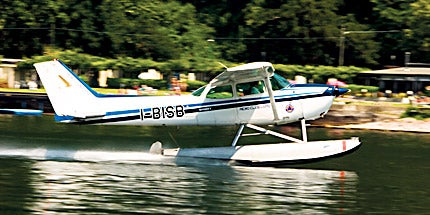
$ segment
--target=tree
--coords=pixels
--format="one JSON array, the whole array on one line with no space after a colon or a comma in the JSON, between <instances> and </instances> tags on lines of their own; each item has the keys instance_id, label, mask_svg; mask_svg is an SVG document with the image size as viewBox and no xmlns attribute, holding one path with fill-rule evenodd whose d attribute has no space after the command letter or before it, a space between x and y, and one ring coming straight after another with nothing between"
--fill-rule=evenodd
<instances>
[{"instance_id":1,"label":"tree","mask_svg":"<svg viewBox=\"0 0 430 215\"><path fill-rule=\"evenodd\" d=\"M395 56L396 60L395 60L394 64L399 65L403 65L403 56L406 51L411 51L407 44L404 37L404 30L408 28L407 24L408 16L413 15L409 4L416 0L399 0L395 1L387 0L371 0L374 5L373 10L373 15L375 20L372 25L375 30L385 31L392 30L400 30L396 33L384 33L378 34L378 37L374 39L381 44L381 48L379 52L380 57L378 60L379 63L384 64L392 64L392 56Z\"/></svg>"},{"instance_id":2,"label":"tree","mask_svg":"<svg viewBox=\"0 0 430 215\"><path fill-rule=\"evenodd\" d=\"M254 0L245 8L245 27L247 37L256 38L247 42L249 50L252 50L249 57L253 59L260 59L262 54L266 53L267 58L275 62L284 63L288 62L302 64L335 64L336 45L339 37L339 24L340 20L336 13L339 3L337 0L320 1L312 0L303 1L299 0L286 1L278 0Z\"/></svg>"},{"instance_id":3,"label":"tree","mask_svg":"<svg viewBox=\"0 0 430 215\"><path fill-rule=\"evenodd\" d=\"M4 0L0 6L0 56L18 58L42 54L47 46L76 51L109 58L127 57L151 59L159 62L164 61L193 70L199 70L218 61L244 62L248 61L265 60L276 63L338 65L339 50L344 50L344 65L372 66L392 64L392 56L396 56L397 65L403 64L404 52L412 52L412 62L429 62L430 37L428 29L429 23L429 4L427 0L362 0L358 6L353 1L335 0L221 0L217 1L197 0L163 0L145 1L124 0L120 1L110 0L50 0L40 1L18 0Z\"/></svg>"},{"instance_id":4,"label":"tree","mask_svg":"<svg viewBox=\"0 0 430 215\"><path fill-rule=\"evenodd\" d=\"M244 60L244 55L247 51L244 41L238 38L244 37L243 33L244 17L243 10L249 2L249 0L240 0L242 1L232 0L204 1L203 0L182 0L182 2L192 3L198 12L197 17L198 21L215 29L215 31L212 36L212 41L209 46L211 53L210 57L216 59L226 61L239 61Z\"/></svg>"},{"instance_id":5,"label":"tree","mask_svg":"<svg viewBox=\"0 0 430 215\"><path fill-rule=\"evenodd\" d=\"M191 4L181 4L175 1L152 1L148 2L144 1L111 1L104 1L102 8L102 16L106 18L105 23L105 28L109 35L118 54L130 56L150 58L160 61L185 57L196 57L202 55L206 45L206 40L213 31L213 30L205 25L198 22L195 9Z\"/></svg>"},{"instance_id":6,"label":"tree","mask_svg":"<svg viewBox=\"0 0 430 215\"><path fill-rule=\"evenodd\" d=\"M79 49L86 53L109 56L110 53L103 50L109 50L109 41L106 41L106 36L103 30L103 17L99 17L99 8L101 1L87 0L68 0L66 6L60 9L61 18L58 16L54 18L55 32L55 45L67 49ZM61 20L65 20L62 23Z\"/></svg>"},{"instance_id":7,"label":"tree","mask_svg":"<svg viewBox=\"0 0 430 215\"><path fill-rule=\"evenodd\" d=\"M412 55L412 59L416 62L430 63L430 33L429 29L430 23L430 2L426 0L418 0L410 4L411 9L412 13L407 22L410 30L409 34L409 30L406 36L408 44L410 44Z\"/></svg>"},{"instance_id":8,"label":"tree","mask_svg":"<svg viewBox=\"0 0 430 215\"><path fill-rule=\"evenodd\" d=\"M10 0L4 0L0 5L0 27L0 39L2 42L0 45L0 50L5 57L16 58L20 58L24 56L30 56L36 53L40 53L42 49L42 40L47 38L41 35L40 26L35 25L37 10L37 5L33 5L32 1L26 0L22 1Z\"/></svg>"}]
</instances>

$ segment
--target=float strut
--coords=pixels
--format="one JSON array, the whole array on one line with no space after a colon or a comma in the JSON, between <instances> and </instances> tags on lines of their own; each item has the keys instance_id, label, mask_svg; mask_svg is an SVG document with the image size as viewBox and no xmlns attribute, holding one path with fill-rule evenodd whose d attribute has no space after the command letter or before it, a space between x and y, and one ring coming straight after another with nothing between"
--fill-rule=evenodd
<instances>
[{"instance_id":1,"label":"float strut","mask_svg":"<svg viewBox=\"0 0 430 215\"><path fill-rule=\"evenodd\" d=\"M308 141L307 139L307 135L306 124L305 119L303 119L301 120L301 124L302 136L303 142L307 142Z\"/></svg>"},{"instance_id":2,"label":"float strut","mask_svg":"<svg viewBox=\"0 0 430 215\"><path fill-rule=\"evenodd\" d=\"M247 124L246 126L251 129L253 129L262 132L262 134L267 134L280 138L292 141L293 142L300 143L305 142L301 140L293 137L289 136L276 132L259 127L251 124Z\"/></svg>"},{"instance_id":3,"label":"float strut","mask_svg":"<svg viewBox=\"0 0 430 215\"><path fill-rule=\"evenodd\" d=\"M245 126L244 124L241 124L232 143L232 147L235 147L239 139L239 138L241 135Z\"/></svg>"}]
</instances>

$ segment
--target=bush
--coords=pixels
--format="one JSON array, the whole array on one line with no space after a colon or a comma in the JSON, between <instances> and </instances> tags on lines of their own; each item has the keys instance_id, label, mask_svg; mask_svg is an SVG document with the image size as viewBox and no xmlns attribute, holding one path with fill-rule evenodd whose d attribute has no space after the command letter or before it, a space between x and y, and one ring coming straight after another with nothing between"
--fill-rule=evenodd
<instances>
[{"instance_id":1,"label":"bush","mask_svg":"<svg viewBox=\"0 0 430 215\"><path fill-rule=\"evenodd\" d=\"M410 107L401 115L402 118L407 117L412 117L421 120L421 119L430 118L430 109L428 108Z\"/></svg>"},{"instance_id":2,"label":"bush","mask_svg":"<svg viewBox=\"0 0 430 215\"><path fill-rule=\"evenodd\" d=\"M325 83L330 78L335 78L343 81L347 83L352 83L354 79L360 71L364 71L369 69L350 66L342 66L338 67L330 66L316 66L308 65L304 66L300 65L292 65L274 64L276 72L285 77L289 79L294 79L295 75L300 75L305 77L309 80L313 79L314 83Z\"/></svg>"},{"instance_id":3,"label":"bush","mask_svg":"<svg viewBox=\"0 0 430 215\"><path fill-rule=\"evenodd\" d=\"M206 82L196 80L192 81L193 80L187 80L187 82L186 82L188 86L186 90L191 92L198 89L199 88L207 84Z\"/></svg>"},{"instance_id":4,"label":"bush","mask_svg":"<svg viewBox=\"0 0 430 215\"><path fill-rule=\"evenodd\" d=\"M78 77L82 80L89 85L90 85L90 80L88 76L86 75L79 75Z\"/></svg>"},{"instance_id":5,"label":"bush","mask_svg":"<svg viewBox=\"0 0 430 215\"><path fill-rule=\"evenodd\" d=\"M49 49L46 55L40 56L34 56L30 59L19 63L17 69L23 71L34 70L33 64L37 62L47 61L56 58L60 59L68 66L79 74L90 72L94 72L102 70L111 69L122 72L123 77L129 77L134 78L141 72L151 68L159 70L167 77L175 72L179 72L183 73L190 72L204 72L210 76L218 74L225 70L222 66L212 60L203 58L177 59L164 62L157 62L150 59L143 59L127 57L121 57L114 59L93 56L73 50L61 50ZM361 71L368 70L368 69L351 66L334 67L332 66L295 65L273 64L277 73L289 79L293 79L297 75L302 75L309 80L313 79L314 83L326 83L328 78L336 78L347 83L352 83L357 74ZM167 87L166 81L140 80L123 79L121 80L108 80L108 86L114 88L120 88L122 83L124 87L130 87L137 85L145 84L154 88L163 89ZM189 92L207 83L200 82L187 83ZM367 92L372 92L377 91L377 87L369 87L365 86L358 89L369 88ZM241 64L228 63L224 62L230 67Z\"/></svg>"},{"instance_id":6,"label":"bush","mask_svg":"<svg viewBox=\"0 0 430 215\"><path fill-rule=\"evenodd\" d=\"M108 78L107 80L107 84L109 88L133 88L137 86L140 87L141 85L145 85L158 89L167 89L167 81L165 80L160 80L146 79L144 80L140 79L122 78ZM206 82L200 81L191 81L189 80L186 82L188 86L186 91L193 91L207 84Z\"/></svg>"},{"instance_id":7,"label":"bush","mask_svg":"<svg viewBox=\"0 0 430 215\"><path fill-rule=\"evenodd\" d=\"M363 89L367 90L368 93L373 93L378 92L379 88L379 87L374 86L358 85L353 84L349 84L347 87L349 90L350 88L351 93L355 94L357 93L361 93L362 88Z\"/></svg>"},{"instance_id":8,"label":"bush","mask_svg":"<svg viewBox=\"0 0 430 215\"><path fill-rule=\"evenodd\" d=\"M163 80L154 80L150 79L144 80L140 79L122 78L108 78L107 80L107 84L109 88L132 88L137 86L140 87L141 85L145 85L158 89L166 89L167 87L167 81Z\"/></svg>"}]
</instances>

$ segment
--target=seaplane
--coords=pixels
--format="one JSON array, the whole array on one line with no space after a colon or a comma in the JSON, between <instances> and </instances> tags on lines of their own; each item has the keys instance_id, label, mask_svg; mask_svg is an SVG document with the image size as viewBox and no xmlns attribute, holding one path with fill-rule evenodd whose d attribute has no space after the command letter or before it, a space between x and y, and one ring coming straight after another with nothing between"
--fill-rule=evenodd
<instances>
[{"instance_id":1,"label":"seaplane","mask_svg":"<svg viewBox=\"0 0 430 215\"><path fill-rule=\"evenodd\" d=\"M308 141L306 126L306 121L322 118L329 110L335 98L347 92L347 89L324 84L291 84L281 76L275 73L273 65L269 62L254 62L226 69L207 84L188 95L171 96L110 95L97 93L83 81L68 67L60 60L55 60L37 63L34 65L55 112L55 120L62 123L85 124L155 126L197 126L206 125L239 127L231 142L224 147L186 148L164 148L160 142L154 142L149 151L164 156L188 157L226 160L251 165L267 165L299 163L306 163L343 155L355 151L361 144L358 137L347 139L315 141ZM260 134L272 135L283 140L279 143L243 144L237 145L240 138L244 136L250 136ZM295 122L301 122L301 138L295 137L266 128ZM256 132L254 133L244 133L245 127Z\"/></svg>"}]
</instances>

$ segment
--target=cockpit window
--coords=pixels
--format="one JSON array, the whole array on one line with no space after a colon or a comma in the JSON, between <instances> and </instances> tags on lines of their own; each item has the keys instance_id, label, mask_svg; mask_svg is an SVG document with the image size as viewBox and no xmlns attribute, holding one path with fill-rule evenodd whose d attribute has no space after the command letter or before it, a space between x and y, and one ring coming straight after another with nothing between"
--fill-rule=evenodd
<instances>
[{"instance_id":1,"label":"cockpit window","mask_svg":"<svg viewBox=\"0 0 430 215\"><path fill-rule=\"evenodd\" d=\"M263 81L257 81L255 82L251 82L236 84L236 89L238 96L242 96L252 94L257 94L257 91L251 92L252 88L251 86L256 86L260 93L265 92L265 86ZM233 96L232 85L224 85L220 86L212 87L206 96L208 98L232 98ZM291 85L286 79L279 75L275 73L270 79L273 90L278 90L282 89ZM191 93L194 96L201 96L207 86L203 86Z\"/></svg>"},{"instance_id":2,"label":"cockpit window","mask_svg":"<svg viewBox=\"0 0 430 215\"><path fill-rule=\"evenodd\" d=\"M274 90L279 90L286 87L290 85L290 84L286 79L279 75L275 73L270 79L273 91Z\"/></svg>"},{"instance_id":3,"label":"cockpit window","mask_svg":"<svg viewBox=\"0 0 430 215\"><path fill-rule=\"evenodd\" d=\"M264 81L254 81L253 82L249 82L237 84L236 86L236 90L238 94L238 96L244 96L248 95L264 93L265 91Z\"/></svg>"},{"instance_id":4,"label":"cockpit window","mask_svg":"<svg viewBox=\"0 0 430 215\"><path fill-rule=\"evenodd\" d=\"M206 96L206 98L217 99L232 98L233 96L232 86L230 85L227 85L223 86L218 86L211 88Z\"/></svg>"}]
</instances>

